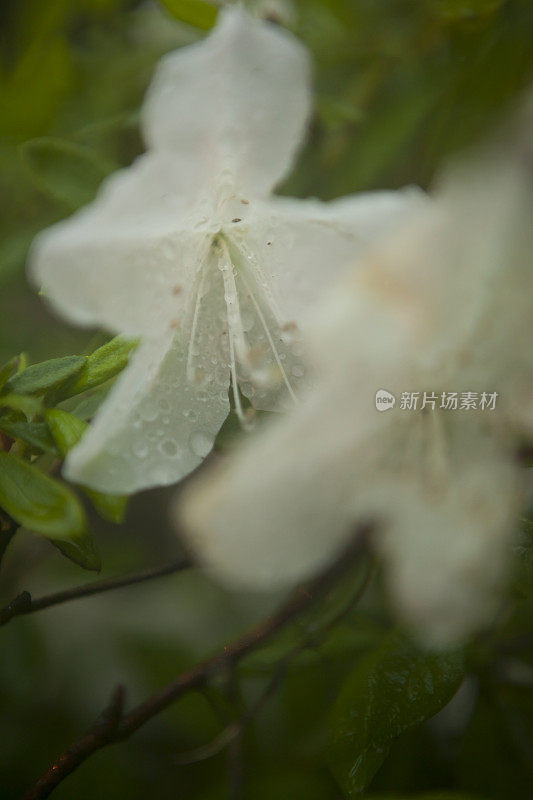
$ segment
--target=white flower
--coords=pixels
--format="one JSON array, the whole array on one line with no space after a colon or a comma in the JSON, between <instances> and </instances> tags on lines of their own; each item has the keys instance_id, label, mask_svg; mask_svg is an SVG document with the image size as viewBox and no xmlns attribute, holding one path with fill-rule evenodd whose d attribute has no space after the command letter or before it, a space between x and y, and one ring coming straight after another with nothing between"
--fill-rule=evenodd
<instances>
[{"instance_id":1,"label":"white flower","mask_svg":"<svg viewBox=\"0 0 533 800\"><path fill-rule=\"evenodd\" d=\"M426 641L439 644L457 641L488 620L498 606L498 589L505 572L520 499L520 474L513 456L519 434L531 429L533 386L533 273L531 269L533 193L525 162L499 156L452 170L434 204L423 207L389 241L371 251L332 295L315 328L315 360L320 381L294 413L255 438L225 464L200 477L188 489L175 514L189 534L190 547L222 581L251 588L280 588L309 576L340 552L360 520L377 521L376 543L384 553L394 605ZM401 391L443 391L499 392L495 411L425 410L375 410L375 393L383 387L400 397Z\"/></svg>"},{"instance_id":2,"label":"white flower","mask_svg":"<svg viewBox=\"0 0 533 800\"><path fill-rule=\"evenodd\" d=\"M309 67L306 51L289 34L268 23L256 21L239 8L221 11L217 28L206 40L165 56L158 70L143 108L143 131L148 151L131 166L108 179L93 204L38 237L31 259L31 276L57 310L75 324L98 325L128 335L141 335L142 343L80 444L70 453L65 466L67 477L95 488L118 493L176 481L195 467L209 451L229 409L228 390L231 377L237 411L243 418L237 384L256 408L272 408L293 403L303 368L297 325L303 312L321 296L350 257L394 223L412 204L412 192L363 195L328 204L269 196L272 189L288 171L302 138L310 108Z\"/></svg>"}]
</instances>

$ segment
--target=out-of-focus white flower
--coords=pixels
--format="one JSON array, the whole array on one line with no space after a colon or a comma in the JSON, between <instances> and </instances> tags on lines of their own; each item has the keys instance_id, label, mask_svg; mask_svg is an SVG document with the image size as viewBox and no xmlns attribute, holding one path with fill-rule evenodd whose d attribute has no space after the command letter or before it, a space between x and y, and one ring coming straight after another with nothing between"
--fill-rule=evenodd
<instances>
[{"instance_id":1,"label":"out-of-focus white flower","mask_svg":"<svg viewBox=\"0 0 533 800\"><path fill-rule=\"evenodd\" d=\"M272 189L288 171L303 136L310 107L308 53L291 35L234 7L221 12L216 30L205 40L166 56L159 67L143 108L143 132L149 150L132 165L106 181L95 203L38 237L31 259L31 275L54 307L75 324L102 326L121 333L141 336L141 345L80 444L68 456L64 470L69 478L107 492L130 492L147 486L174 482L194 468L209 451L229 408L228 391L231 375L237 412L242 415L237 384L256 408L270 408L293 402L303 370L297 326L303 311L322 294L353 253L387 229L418 200L418 194L390 192L356 196L328 204L269 196Z\"/></svg>"},{"instance_id":2,"label":"out-of-focus white flower","mask_svg":"<svg viewBox=\"0 0 533 800\"><path fill-rule=\"evenodd\" d=\"M521 160L501 153L449 169L432 205L425 206L386 242L373 249L333 293L315 326L314 351L319 381L297 411L252 440L226 464L208 472L189 487L175 514L188 532L191 549L222 581L259 588L280 588L309 576L340 552L360 520L374 519L378 524L376 544L385 555L389 586L397 611L431 644L456 642L487 621L496 608L520 501L520 475L512 453L519 435L531 429L533 386L533 272L531 268L533 203L532 175ZM498 392L495 410L441 410L441 392ZM408 410L399 403L401 391L437 394L436 409ZM376 409L375 394L382 388L396 395L396 406L382 413Z\"/></svg>"}]
</instances>

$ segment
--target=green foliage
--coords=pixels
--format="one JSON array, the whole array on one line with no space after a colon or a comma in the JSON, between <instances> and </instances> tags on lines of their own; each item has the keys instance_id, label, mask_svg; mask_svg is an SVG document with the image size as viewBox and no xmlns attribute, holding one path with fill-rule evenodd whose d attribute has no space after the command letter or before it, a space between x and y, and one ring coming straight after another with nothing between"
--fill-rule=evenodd
<instances>
[{"instance_id":1,"label":"green foliage","mask_svg":"<svg viewBox=\"0 0 533 800\"><path fill-rule=\"evenodd\" d=\"M331 738L329 749L329 759L333 771L347 797L356 797L364 791L383 762L394 739L435 714L446 705L456 691L464 675L463 659L457 654L426 653L418 651L410 641L398 633L393 633L382 642L378 648L353 670L344 683L336 701L330 718Z\"/></svg>"},{"instance_id":2,"label":"green foliage","mask_svg":"<svg viewBox=\"0 0 533 800\"><path fill-rule=\"evenodd\" d=\"M340 794L327 768L325 730L332 703L330 760L342 786L358 757L362 759L352 781L365 783L378 768L365 794L371 800L505 800L530 796L533 713L531 698L532 535L529 521L519 542L512 585L498 625L468 648L467 677L452 705L451 719L418 724L444 705L458 683L461 666L450 657L448 674L439 656L422 654L392 635L379 586L373 586L360 609L348 610L361 578L357 575L240 665L232 693L221 679L222 718L197 702L179 704L137 737L105 752L71 776L56 797L143 799L150 794L169 800L179 791L190 800L220 800L229 796L226 753L185 767L176 765L176 755L210 741L224 722L252 706L282 661L286 664L277 686L243 734L246 797L338 800ZM159 4L122 0L19 0L1 3L0 58L0 361L10 359L0 370L0 506L23 521L29 487L41 501L44 522L65 532L85 519L78 499L57 475L63 457L83 433L136 344L117 338L85 357L87 338L48 315L37 295L26 287L23 271L27 251L35 234L90 200L110 169L127 165L144 150L138 128L139 109L156 62L164 52L194 40L215 23L216 4L197 0L159 0ZM316 106L307 147L283 191L298 196L334 197L357 190L432 183L447 155L483 138L525 88L533 70L533 3L523 0L294 0L293 30L312 51ZM126 676L138 696L148 695L265 611L265 603L224 594L194 571L156 586L109 595L108 603L74 605L65 617L52 611L4 627L0 674L1 797L21 797L45 760L78 736L88 723L87 698L102 699L102 684ZM165 526L165 492L153 499L137 498L126 531L92 522L110 575L173 556L176 542ZM6 602L11 598L11 580L71 585L73 565L60 558L37 561L34 538L22 534L13 540L14 576L6 559L1 574ZM99 564L92 539L53 539L67 557L93 568ZM80 489L104 518L119 520L126 500ZM219 450L238 445L241 435L230 417L217 440ZM52 356L64 356L82 367L76 373L60 375ZM40 363L27 367L24 357L9 358L24 348ZM30 512L23 524L40 533ZM417 695L407 704L409 687Z\"/></svg>"},{"instance_id":3,"label":"green foliage","mask_svg":"<svg viewBox=\"0 0 533 800\"><path fill-rule=\"evenodd\" d=\"M39 467L39 459L64 458L70 449L77 444L87 427L87 421L61 408L53 407L56 403L84 392L84 400L76 407L91 406L90 417L94 413L105 394L99 387L113 379L124 367L136 343L117 337L87 356L66 356L27 366L26 359L20 356L12 359L1 369L0 394L0 506L21 525L49 538L62 553L86 569L100 569L100 559L88 530L84 512L76 497L64 483L48 476ZM123 520L127 506L127 497L110 495L80 487L101 517L116 524Z\"/></svg>"},{"instance_id":4,"label":"green foliage","mask_svg":"<svg viewBox=\"0 0 533 800\"><path fill-rule=\"evenodd\" d=\"M76 416L58 408L46 410L45 417L50 431L62 457L66 456L69 450L79 442L88 425ZM115 523L120 523L124 517L127 505L127 496L108 495L83 486L84 492L91 500L95 508L103 518Z\"/></svg>"},{"instance_id":5,"label":"green foliage","mask_svg":"<svg viewBox=\"0 0 533 800\"><path fill-rule=\"evenodd\" d=\"M428 186L446 157L484 137L520 91L527 86L533 67L533 54L530 43L533 27L533 5L527 0L417 0L407 3L402 0L299 0L295 31L311 48L315 61L317 113L314 122L311 141L287 187L287 192L329 198L358 190L399 186L412 182Z\"/></svg>"},{"instance_id":6,"label":"green foliage","mask_svg":"<svg viewBox=\"0 0 533 800\"><path fill-rule=\"evenodd\" d=\"M21 419L20 415L12 414L3 414L0 418L0 428L5 434L13 439L17 439L29 445L38 452L49 453L58 456L59 452L47 424L41 421L29 421L25 419Z\"/></svg>"},{"instance_id":7,"label":"green foliage","mask_svg":"<svg viewBox=\"0 0 533 800\"><path fill-rule=\"evenodd\" d=\"M11 375L17 367L19 362L19 357L15 356L0 368L0 392L3 390L7 382Z\"/></svg>"},{"instance_id":8,"label":"green foliage","mask_svg":"<svg viewBox=\"0 0 533 800\"><path fill-rule=\"evenodd\" d=\"M88 426L87 424L74 415L57 408L53 408L45 411L45 418L53 438L62 457L64 458L72 447L78 443Z\"/></svg>"},{"instance_id":9,"label":"green foliage","mask_svg":"<svg viewBox=\"0 0 533 800\"><path fill-rule=\"evenodd\" d=\"M40 395L57 388L82 370L87 360L85 356L68 356L63 358L51 359L42 363L30 366L18 373L7 381L5 387L8 391L24 394Z\"/></svg>"},{"instance_id":10,"label":"green foliage","mask_svg":"<svg viewBox=\"0 0 533 800\"><path fill-rule=\"evenodd\" d=\"M56 401L65 399L98 387L121 372L127 364L131 354L138 344L138 340L129 340L122 337L115 337L89 355L85 361L81 369L76 375L74 379L62 385L59 392L55 395Z\"/></svg>"},{"instance_id":11,"label":"green foliage","mask_svg":"<svg viewBox=\"0 0 533 800\"><path fill-rule=\"evenodd\" d=\"M21 394L10 393L0 395L0 409L7 408L24 415L28 421L37 414L41 413L42 407L41 400L35 397Z\"/></svg>"},{"instance_id":12,"label":"green foliage","mask_svg":"<svg viewBox=\"0 0 533 800\"><path fill-rule=\"evenodd\" d=\"M34 465L12 454L0 452L0 505L19 524L52 540L60 547L67 549L71 558L86 569L99 569L100 565L93 541L88 531L85 515L79 502L71 491L62 483L48 476Z\"/></svg>"},{"instance_id":13,"label":"green foliage","mask_svg":"<svg viewBox=\"0 0 533 800\"><path fill-rule=\"evenodd\" d=\"M22 157L29 170L37 188L47 193L73 210L78 208L93 199L100 184L106 176L117 169L117 165L107 161L89 148L70 142L48 137L44 137L28 141L22 145L21 151Z\"/></svg>"},{"instance_id":14,"label":"green foliage","mask_svg":"<svg viewBox=\"0 0 533 800\"><path fill-rule=\"evenodd\" d=\"M210 29L215 23L217 15L217 10L216 6L209 2L202 0L160 0L163 6L178 20L205 30Z\"/></svg>"}]
</instances>

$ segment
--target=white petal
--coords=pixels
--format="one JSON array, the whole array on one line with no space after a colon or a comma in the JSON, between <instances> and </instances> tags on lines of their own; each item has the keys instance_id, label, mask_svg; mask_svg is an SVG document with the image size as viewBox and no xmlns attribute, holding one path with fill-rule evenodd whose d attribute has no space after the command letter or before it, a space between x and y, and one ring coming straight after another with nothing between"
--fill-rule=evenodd
<instances>
[{"instance_id":1,"label":"white petal","mask_svg":"<svg viewBox=\"0 0 533 800\"><path fill-rule=\"evenodd\" d=\"M196 283L196 301L190 310L186 331L167 330L162 337L148 339L142 343L78 446L71 451L66 462L66 474L71 480L111 493L128 493L151 486L170 484L182 478L198 465L211 449L216 435L229 411L228 391L229 385L228 357L220 336L220 312L223 307L222 282L217 274L213 280L206 274L200 284Z\"/></svg>"},{"instance_id":2,"label":"white petal","mask_svg":"<svg viewBox=\"0 0 533 800\"><path fill-rule=\"evenodd\" d=\"M417 209L426 203L425 195L419 189L409 188L403 191L362 194L327 203L316 200L298 200L279 198L253 204L247 228L242 234L235 232L235 242L247 255L259 281L274 295L284 320L299 323L309 315L311 309L337 281L339 277L370 245L389 233Z\"/></svg>"},{"instance_id":3,"label":"white petal","mask_svg":"<svg viewBox=\"0 0 533 800\"><path fill-rule=\"evenodd\" d=\"M501 454L498 460L478 461L479 452L474 452L474 456L464 469L457 472L451 485L441 488L435 498L416 484L384 483L382 489L391 513L384 531L382 546L387 559L389 585L397 614L409 623L416 635L426 644L433 646L456 645L477 629L490 622L499 607L503 580L506 575L511 553L511 539L518 510L516 472Z\"/></svg>"},{"instance_id":4,"label":"white petal","mask_svg":"<svg viewBox=\"0 0 533 800\"><path fill-rule=\"evenodd\" d=\"M170 320L179 315L206 245L205 233L188 226L185 216L192 201L190 190L182 191L191 179L190 169L183 166L179 159L161 154L149 154L138 159L133 166L116 173L106 180L95 201L66 220L41 233L35 241L30 258L30 277L42 290L48 301L64 316L76 324L99 325L114 331L134 335L154 332L166 328Z\"/></svg>"},{"instance_id":5,"label":"white petal","mask_svg":"<svg viewBox=\"0 0 533 800\"><path fill-rule=\"evenodd\" d=\"M262 590L285 588L319 571L341 550L355 530L352 498L362 463L353 450L364 435L369 435L375 425L380 423L378 413L369 414L369 405L353 395L330 395L322 385L298 407L297 412L274 424L253 439L225 463L202 475L187 489L174 510L179 529L186 532L191 550L219 580L233 586Z\"/></svg>"},{"instance_id":6,"label":"white petal","mask_svg":"<svg viewBox=\"0 0 533 800\"><path fill-rule=\"evenodd\" d=\"M213 34L203 41L164 57L148 94L144 110L144 134L148 147L179 153L183 158L204 163L205 174L226 182L236 191L255 194L267 193L288 171L301 140L310 108L309 67L306 51L290 34L268 23L255 20L238 7L220 12L219 22Z\"/></svg>"}]
</instances>

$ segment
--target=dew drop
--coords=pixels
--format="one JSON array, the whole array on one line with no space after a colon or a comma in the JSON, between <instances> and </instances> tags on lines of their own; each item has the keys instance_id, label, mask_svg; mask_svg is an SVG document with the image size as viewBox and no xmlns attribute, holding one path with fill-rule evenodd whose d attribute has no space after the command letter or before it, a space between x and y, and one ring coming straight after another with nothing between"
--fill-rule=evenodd
<instances>
[{"instance_id":1,"label":"dew drop","mask_svg":"<svg viewBox=\"0 0 533 800\"><path fill-rule=\"evenodd\" d=\"M206 456L211 450L213 442L211 437L201 431L197 431L190 436L189 441L189 446L194 454L200 457Z\"/></svg>"},{"instance_id":2,"label":"dew drop","mask_svg":"<svg viewBox=\"0 0 533 800\"><path fill-rule=\"evenodd\" d=\"M148 454L148 447L145 443L141 441L136 441L138 442L134 442L132 450L135 457L141 459L145 458Z\"/></svg>"},{"instance_id":3,"label":"dew drop","mask_svg":"<svg viewBox=\"0 0 533 800\"><path fill-rule=\"evenodd\" d=\"M298 377L303 377L305 371L302 365L298 364L294 364L291 369L291 372L293 376Z\"/></svg>"},{"instance_id":4,"label":"dew drop","mask_svg":"<svg viewBox=\"0 0 533 800\"><path fill-rule=\"evenodd\" d=\"M158 410L155 405L149 404L151 405L146 405L141 408L140 413L142 419L146 422L152 422L157 418L158 414Z\"/></svg>"},{"instance_id":5,"label":"dew drop","mask_svg":"<svg viewBox=\"0 0 533 800\"><path fill-rule=\"evenodd\" d=\"M178 447L176 443L173 439L166 439L162 441L159 447L160 451L165 455L171 457L176 457L178 454Z\"/></svg>"}]
</instances>

